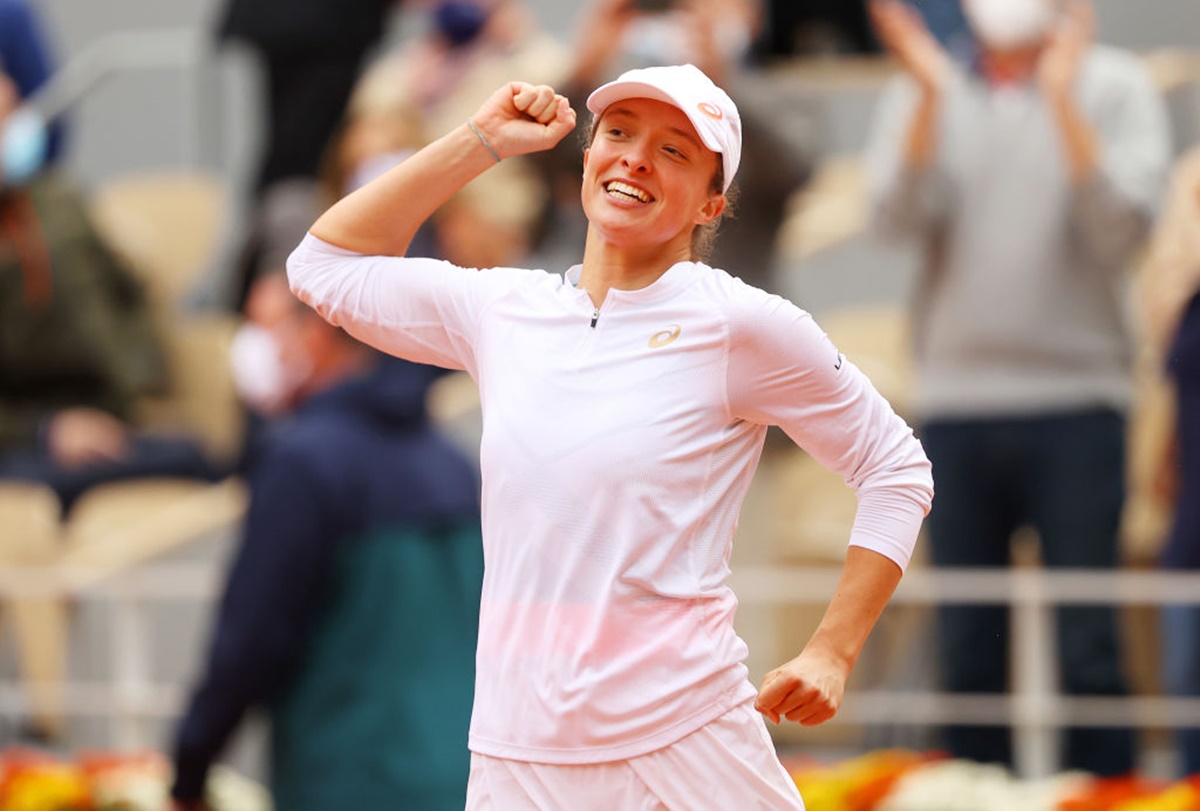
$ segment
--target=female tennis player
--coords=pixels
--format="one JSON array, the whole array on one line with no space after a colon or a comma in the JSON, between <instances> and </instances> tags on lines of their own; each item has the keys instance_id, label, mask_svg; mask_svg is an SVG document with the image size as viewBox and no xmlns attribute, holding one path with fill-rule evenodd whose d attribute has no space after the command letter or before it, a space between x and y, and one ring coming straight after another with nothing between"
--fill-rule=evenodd
<instances>
[{"instance_id":1,"label":"female tennis player","mask_svg":"<svg viewBox=\"0 0 1200 811\"><path fill-rule=\"evenodd\" d=\"M584 162L582 205L590 223L581 263L561 273L511 268L474 270L404 254L419 225L458 190L501 159L551 148L575 128L575 112L552 88L512 82L498 89L472 118L324 213L288 262L292 289L327 319L378 349L409 359L468 371L479 384L483 411L482 468L485 561L467 807L474 810L803 809L798 792L776 755L762 718L818 724L834 716L860 648L902 575L933 494L929 463L910 429L802 310L702 263L700 250L723 211L740 158L741 122L732 100L697 69L686 65L633 70L595 91L586 102L595 122ZM772 423L858 491L858 509L840 585L813 637L797 657L768 674L756 692L743 663L748 649L734 632L735 597L726 582L738 513Z\"/></svg>"}]
</instances>

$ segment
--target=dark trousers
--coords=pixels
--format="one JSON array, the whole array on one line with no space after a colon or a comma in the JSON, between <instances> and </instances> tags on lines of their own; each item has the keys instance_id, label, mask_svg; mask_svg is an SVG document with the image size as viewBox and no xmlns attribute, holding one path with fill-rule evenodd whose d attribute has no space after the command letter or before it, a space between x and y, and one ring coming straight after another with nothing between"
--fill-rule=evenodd
<instances>
[{"instance_id":1,"label":"dark trousers","mask_svg":"<svg viewBox=\"0 0 1200 811\"><path fill-rule=\"evenodd\" d=\"M272 55L264 56L264 68L268 106L263 153L255 184L255 190L259 193L275 182L295 177L313 178L318 177L324 155L342 120L346 106L359 75L362 53L332 54Z\"/></svg>"},{"instance_id":2,"label":"dark trousers","mask_svg":"<svg viewBox=\"0 0 1200 811\"><path fill-rule=\"evenodd\" d=\"M1118 563L1117 527L1124 496L1125 425L1123 417L1107 408L1041 417L931 422L923 427L922 442L932 462L937 493L928 524L933 561L936 566L1001 568L1010 565L1010 540L1015 529L1029 524L1040 535L1043 560L1049 568L1114 568ZM939 668L945 690L957 693L1003 693L1007 690L1009 667L1009 610L1006 605L946 606L938 611ZM1110 606L1073 606L1057 609L1057 637L1061 688L1068 695L1124 695L1127 691L1120 662L1116 611ZM1103 775L1123 774L1134 768L1134 737L1129 729L1075 728L1067 730L1063 765ZM984 762L1012 763L1011 731L1008 727L950 726L945 731L945 745L952 755Z\"/></svg>"},{"instance_id":3,"label":"dark trousers","mask_svg":"<svg viewBox=\"0 0 1200 811\"><path fill-rule=\"evenodd\" d=\"M94 463L75 467L64 467L42 452L16 452L0 456L0 478L43 483L55 490L62 505L63 515L67 514L80 496L93 487L106 483L153 477L183 478L216 481L228 472L210 460L198 444L189 439L136 435L131 438L130 452L120 461Z\"/></svg>"},{"instance_id":4,"label":"dark trousers","mask_svg":"<svg viewBox=\"0 0 1200 811\"><path fill-rule=\"evenodd\" d=\"M346 107L360 72L362 53L315 53L295 55L262 54L262 66L267 102L262 151L255 174L253 190L256 204L261 202L264 192L275 183L296 178L316 179L320 177L325 156L342 122ZM261 271L273 272L281 269L260 267L264 255L270 247L258 224L246 236L233 269L233 303L236 310L242 310L253 282Z\"/></svg>"}]
</instances>

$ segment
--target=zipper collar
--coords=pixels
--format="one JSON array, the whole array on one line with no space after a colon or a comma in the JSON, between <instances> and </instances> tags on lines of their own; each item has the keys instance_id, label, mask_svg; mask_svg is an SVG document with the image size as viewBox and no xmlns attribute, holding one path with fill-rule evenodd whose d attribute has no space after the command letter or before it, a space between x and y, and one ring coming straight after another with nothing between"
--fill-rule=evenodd
<instances>
[{"instance_id":1,"label":"zipper collar","mask_svg":"<svg viewBox=\"0 0 1200 811\"><path fill-rule=\"evenodd\" d=\"M671 297L689 285L699 277L699 271L708 266L690 261L683 261L672 265L657 279L646 287L635 290L609 289L605 304L610 299L626 302L646 304L661 301ZM587 292L579 287L582 265L578 264L568 269L563 275L565 283L577 296L587 299L589 308L594 309Z\"/></svg>"}]
</instances>

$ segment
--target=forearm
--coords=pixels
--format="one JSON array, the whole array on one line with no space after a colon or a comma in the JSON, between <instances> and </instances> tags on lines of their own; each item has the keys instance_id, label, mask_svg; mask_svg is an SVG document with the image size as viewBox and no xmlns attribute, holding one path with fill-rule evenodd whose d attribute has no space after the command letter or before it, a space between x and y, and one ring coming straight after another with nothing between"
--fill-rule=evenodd
<instances>
[{"instance_id":1,"label":"forearm","mask_svg":"<svg viewBox=\"0 0 1200 811\"><path fill-rule=\"evenodd\" d=\"M852 669L868 636L900 581L903 573L896 563L876 552L852 545L849 549L837 589L820 623L805 648L805 653L820 653L841 663L847 673Z\"/></svg>"},{"instance_id":2,"label":"forearm","mask_svg":"<svg viewBox=\"0 0 1200 811\"><path fill-rule=\"evenodd\" d=\"M783 718L809 726L822 723L832 717L841 705L847 679L869 634L901 578L901 570L897 564L875 552L851 546L837 590L812 638L798 656L765 676L755 707L775 724Z\"/></svg>"},{"instance_id":3,"label":"forearm","mask_svg":"<svg viewBox=\"0 0 1200 811\"><path fill-rule=\"evenodd\" d=\"M942 93L918 85L907 90L897 89L885 102L867 154L867 169L870 192L870 227L883 238L924 237L944 219L950 209L951 190L939 166L938 155Z\"/></svg>"},{"instance_id":4,"label":"forearm","mask_svg":"<svg viewBox=\"0 0 1200 811\"><path fill-rule=\"evenodd\" d=\"M178 728L173 756L175 772L170 793L176 800L192 802L203 799L209 772L250 705L249 697L237 682L226 685L205 684L197 692Z\"/></svg>"},{"instance_id":5,"label":"forearm","mask_svg":"<svg viewBox=\"0 0 1200 811\"><path fill-rule=\"evenodd\" d=\"M1050 97L1048 101L1052 116L1058 130L1070 178L1076 184L1083 183L1092 177L1099 167L1099 150L1097 134L1090 122L1086 120L1072 96L1066 95L1057 97Z\"/></svg>"},{"instance_id":6,"label":"forearm","mask_svg":"<svg viewBox=\"0 0 1200 811\"><path fill-rule=\"evenodd\" d=\"M910 171L924 171L932 167L936 154L938 135L938 125L941 103L941 93L936 88L922 87L904 140L903 167Z\"/></svg>"},{"instance_id":7,"label":"forearm","mask_svg":"<svg viewBox=\"0 0 1200 811\"><path fill-rule=\"evenodd\" d=\"M438 208L469 182L497 162L480 139L465 122L426 147L379 178L341 200L324 213L310 229L314 235L331 244L361 254L403 256L419 228Z\"/></svg>"}]
</instances>

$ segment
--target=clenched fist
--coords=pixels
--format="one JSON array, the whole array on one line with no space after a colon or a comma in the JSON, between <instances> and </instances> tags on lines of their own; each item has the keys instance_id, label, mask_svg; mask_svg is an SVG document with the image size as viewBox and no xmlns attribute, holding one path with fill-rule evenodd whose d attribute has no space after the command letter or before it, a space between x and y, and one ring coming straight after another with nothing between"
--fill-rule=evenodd
<instances>
[{"instance_id":1,"label":"clenched fist","mask_svg":"<svg viewBox=\"0 0 1200 811\"><path fill-rule=\"evenodd\" d=\"M782 717L809 727L821 724L833 717L840 708L849 671L848 665L833 657L828 657L816 652L806 650L794 659L766 675L754 707L777 725Z\"/></svg>"},{"instance_id":2,"label":"clenched fist","mask_svg":"<svg viewBox=\"0 0 1200 811\"><path fill-rule=\"evenodd\" d=\"M576 115L565 97L546 85L533 85L521 82L510 82L497 90L472 117L472 121L487 145L501 158L509 157L551 149L575 129Z\"/></svg>"}]
</instances>

